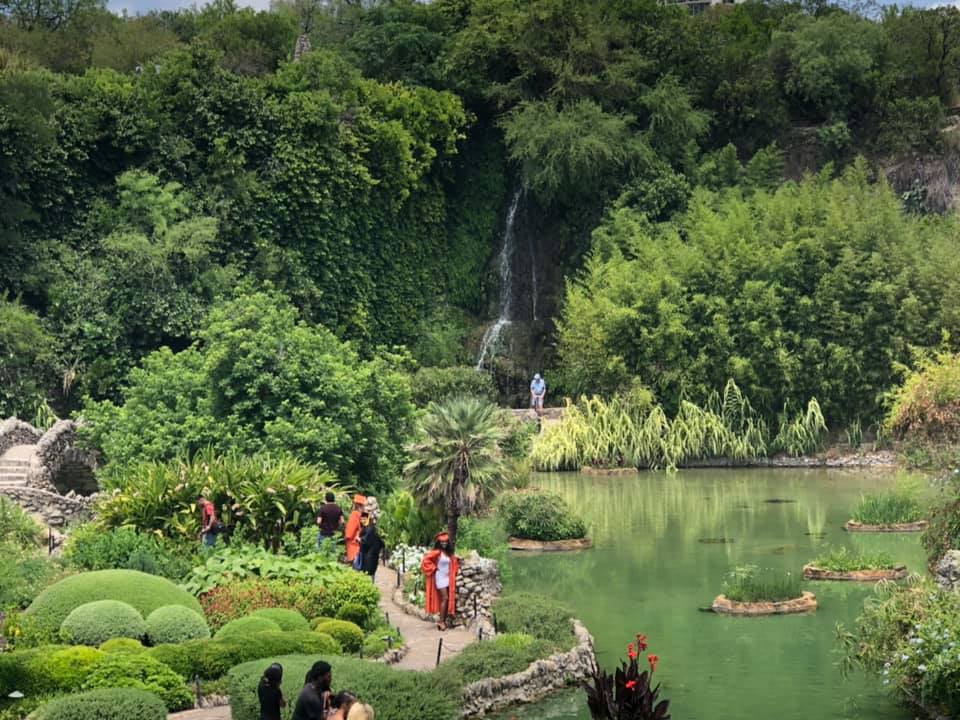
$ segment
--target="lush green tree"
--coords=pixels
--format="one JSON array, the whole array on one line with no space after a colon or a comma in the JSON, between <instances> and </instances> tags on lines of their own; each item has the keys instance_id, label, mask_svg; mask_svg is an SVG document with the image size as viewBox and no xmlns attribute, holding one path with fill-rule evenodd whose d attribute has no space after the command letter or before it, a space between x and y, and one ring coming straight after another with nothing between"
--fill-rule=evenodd
<instances>
[{"instance_id":1,"label":"lush green tree","mask_svg":"<svg viewBox=\"0 0 960 720\"><path fill-rule=\"evenodd\" d=\"M486 505L502 486L504 474L498 444L503 434L498 424L494 405L478 398L462 397L429 406L419 425L420 438L410 447L412 459L405 469L411 493L418 502L428 506L441 508L445 514L451 544L455 544L460 517Z\"/></svg>"},{"instance_id":2,"label":"lush green tree","mask_svg":"<svg viewBox=\"0 0 960 720\"><path fill-rule=\"evenodd\" d=\"M31 421L39 405L56 394L58 364L55 341L44 329L39 318L18 302L0 294L0 414L3 418L15 416Z\"/></svg>"},{"instance_id":3,"label":"lush green tree","mask_svg":"<svg viewBox=\"0 0 960 720\"><path fill-rule=\"evenodd\" d=\"M341 342L329 330L302 322L296 309L280 294L260 292L241 296L214 308L200 330L198 343L176 354L164 348L145 358L143 368L133 370L121 404L108 401L88 403L83 409L89 441L102 449L108 462L124 465L137 461L167 460L209 446L223 453L230 450L288 452L304 460L324 466L344 482L377 492L388 489L404 461L403 449L413 430L413 411L406 358L383 350L370 360L362 360L349 344Z\"/></svg>"},{"instance_id":4,"label":"lush green tree","mask_svg":"<svg viewBox=\"0 0 960 720\"><path fill-rule=\"evenodd\" d=\"M16 24L25 29L30 30L41 28L51 30L56 30L69 24L77 15L94 8L104 7L104 0L0 0L0 14L8 15Z\"/></svg>"}]
</instances>

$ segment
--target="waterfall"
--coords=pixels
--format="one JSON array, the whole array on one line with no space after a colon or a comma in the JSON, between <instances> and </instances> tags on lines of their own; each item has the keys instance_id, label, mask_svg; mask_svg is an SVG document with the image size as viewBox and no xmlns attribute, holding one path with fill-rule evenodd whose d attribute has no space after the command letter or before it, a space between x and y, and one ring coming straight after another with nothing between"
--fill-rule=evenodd
<instances>
[{"instance_id":1,"label":"waterfall","mask_svg":"<svg viewBox=\"0 0 960 720\"><path fill-rule=\"evenodd\" d=\"M498 267L500 279L499 314L497 320L486 331L482 339L476 365L476 370L482 370L484 362L489 354L491 360L495 356L504 328L510 324L512 319L513 294L512 269L515 246L515 233L514 229L516 213L521 199L522 189L518 188L512 198L507 214L503 238L503 245L499 255Z\"/></svg>"}]
</instances>

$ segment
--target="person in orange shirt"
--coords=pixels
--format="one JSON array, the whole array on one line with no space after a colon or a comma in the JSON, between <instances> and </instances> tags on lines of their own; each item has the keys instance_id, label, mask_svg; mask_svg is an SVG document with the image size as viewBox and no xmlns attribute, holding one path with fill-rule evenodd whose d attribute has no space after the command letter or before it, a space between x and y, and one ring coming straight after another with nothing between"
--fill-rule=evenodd
<instances>
[{"instance_id":1,"label":"person in orange shirt","mask_svg":"<svg viewBox=\"0 0 960 720\"><path fill-rule=\"evenodd\" d=\"M437 534L435 548L424 555L421 565L425 578L426 591L425 604L426 611L439 616L438 628L442 631L447 629L448 623L456 614L456 602L455 591L459 564L447 532Z\"/></svg>"},{"instance_id":2,"label":"person in orange shirt","mask_svg":"<svg viewBox=\"0 0 960 720\"><path fill-rule=\"evenodd\" d=\"M360 549L361 513L366 503L366 497L362 495L358 494L353 497L353 508L345 527L344 532L344 539L346 551L346 558L347 562L352 563L357 556Z\"/></svg>"}]
</instances>

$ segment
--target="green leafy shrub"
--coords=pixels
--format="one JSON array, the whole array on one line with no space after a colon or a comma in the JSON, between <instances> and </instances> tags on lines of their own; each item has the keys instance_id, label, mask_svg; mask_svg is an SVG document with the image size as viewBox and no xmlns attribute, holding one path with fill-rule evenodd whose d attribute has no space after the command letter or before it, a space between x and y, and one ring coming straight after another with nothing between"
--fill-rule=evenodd
<instances>
[{"instance_id":1,"label":"green leafy shrub","mask_svg":"<svg viewBox=\"0 0 960 720\"><path fill-rule=\"evenodd\" d=\"M112 638L100 644L99 649L103 652L110 654L138 654L146 651L148 649L139 641L134 639L121 637Z\"/></svg>"},{"instance_id":2,"label":"green leafy shrub","mask_svg":"<svg viewBox=\"0 0 960 720\"><path fill-rule=\"evenodd\" d=\"M304 653L315 653L327 655L338 655L343 652L339 643L329 635L313 632L286 633L281 631L266 631L253 634L244 639L199 641L191 641L182 646L188 650L191 664L191 676L198 673L202 678L214 679L225 675L230 668L241 663L277 654Z\"/></svg>"},{"instance_id":3,"label":"green leafy shrub","mask_svg":"<svg viewBox=\"0 0 960 720\"><path fill-rule=\"evenodd\" d=\"M32 548L25 549L11 543L0 543L0 577L4 578L0 586L0 611L11 611L23 609L56 577L58 570L56 565L48 561L44 554ZM37 638L43 640L43 633L32 632L28 637L31 641Z\"/></svg>"},{"instance_id":4,"label":"green leafy shrub","mask_svg":"<svg viewBox=\"0 0 960 720\"><path fill-rule=\"evenodd\" d=\"M4 496L0 496L0 543L9 543L20 548L35 548L40 544L42 537L42 528L16 503Z\"/></svg>"},{"instance_id":5,"label":"green leafy shrub","mask_svg":"<svg viewBox=\"0 0 960 720\"><path fill-rule=\"evenodd\" d=\"M931 357L921 359L917 370L909 374L903 384L892 393L892 401L887 418L887 424L897 438L909 442L939 444L955 444L960 442L960 354L939 353Z\"/></svg>"},{"instance_id":6,"label":"green leafy shrub","mask_svg":"<svg viewBox=\"0 0 960 720\"><path fill-rule=\"evenodd\" d=\"M913 493L903 492L894 490L862 496L852 514L854 520L863 524L878 525L914 522L923 519L925 513L919 501Z\"/></svg>"},{"instance_id":7,"label":"green leafy shrub","mask_svg":"<svg viewBox=\"0 0 960 720\"><path fill-rule=\"evenodd\" d=\"M927 553L928 564L933 567L948 550L960 547L960 496L955 494L952 498L935 506L929 515L929 523L921 538L922 543Z\"/></svg>"},{"instance_id":8,"label":"green leafy shrub","mask_svg":"<svg viewBox=\"0 0 960 720\"><path fill-rule=\"evenodd\" d=\"M586 537L586 528L584 522L573 514L566 502L558 495L535 491L514 491L501 495L496 504L496 510L509 534L521 538L547 541L580 538Z\"/></svg>"},{"instance_id":9,"label":"green leafy shrub","mask_svg":"<svg viewBox=\"0 0 960 720\"><path fill-rule=\"evenodd\" d=\"M157 645L167 643L181 643L188 640L210 638L210 632L205 619L202 615L188 608L178 605L162 606L155 610L146 618L147 636L151 644Z\"/></svg>"},{"instance_id":10,"label":"green leafy shrub","mask_svg":"<svg viewBox=\"0 0 960 720\"><path fill-rule=\"evenodd\" d=\"M95 665L103 660L106 656L104 652L90 647L82 646L76 646L57 651L47 656L35 658L32 663L45 665L43 669L37 668L38 671L48 673L53 679L59 691L68 692L78 690L87 675Z\"/></svg>"},{"instance_id":11,"label":"green leafy shrub","mask_svg":"<svg viewBox=\"0 0 960 720\"><path fill-rule=\"evenodd\" d=\"M133 570L104 570L69 576L47 588L36 597L24 614L35 620L40 629L56 630L71 611L86 603L101 600L114 600L124 602L132 606L142 614L148 614L159 607L167 605L180 605L201 612L201 608L196 599L166 579Z\"/></svg>"},{"instance_id":12,"label":"green leafy shrub","mask_svg":"<svg viewBox=\"0 0 960 720\"><path fill-rule=\"evenodd\" d=\"M474 396L494 403L497 398L497 391L491 375L487 373L478 372L472 367L424 367L416 371L411 378L411 390L414 403L421 407L426 407L431 402L442 402L453 397Z\"/></svg>"},{"instance_id":13,"label":"green leafy shrub","mask_svg":"<svg viewBox=\"0 0 960 720\"><path fill-rule=\"evenodd\" d=\"M193 696L186 686L184 678L159 661L144 654L109 656L95 666L82 685L85 690L93 690L103 688L134 688L151 692L162 700L168 711L173 712L193 707Z\"/></svg>"},{"instance_id":14,"label":"green leafy shrub","mask_svg":"<svg viewBox=\"0 0 960 720\"><path fill-rule=\"evenodd\" d=\"M516 593L502 596L494 603L492 610L497 622L498 633L527 633L536 638L553 642L558 648L566 650L574 645L574 638L571 620L573 616L572 612L563 606L548 599L528 593Z\"/></svg>"},{"instance_id":15,"label":"green leafy shrub","mask_svg":"<svg viewBox=\"0 0 960 720\"><path fill-rule=\"evenodd\" d=\"M170 543L160 540L156 536L138 532L133 527L118 527L107 533L94 523L87 523L72 530L68 536L64 549L64 559L69 565L82 570L130 569L166 577L179 582L190 570L192 565L191 558L175 550Z\"/></svg>"},{"instance_id":16,"label":"green leafy shrub","mask_svg":"<svg viewBox=\"0 0 960 720\"><path fill-rule=\"evenodd\" d=\"M316 630L321 624L337 619L324 616L320 616L314 618L310 620L310 626L312 630Z\"/></svg>"},{"instance_id":17,"label":"green leafy shrub","mask_svg":"<svg viewBox=\"0 0 960 720\"><path fill-rule=\"evenodd\" d=\"M379 658L387 651L388 647L387 641L380 637L374 634L368 634L364 639L361 649L361 653L362 657L369 659Z\"/></svg>"},{"instance_id":18,"label":"green leafy shrub","mask_svg":"<svg viewBox=\"0 0 960 720\"><path fill-rule=\"evenodd\" d=\"M146 635L146 625L140 613L132 606L124 602L113 600L99 600L82 605L71 611L60 626L60 631L65 640L76 644L97 645L112 638L122 637L140 639Z\"/></svg>"},{"instance_id":19,"label":"green leafy shrub","mask_svg":"<svg viewBox=\"0 0 960 720\"><path fill-rule=\"evenodd\" d=\"M243 640L253 634L271 630L280 631L281 627L278 623L271 619L264 617L249 616L230 621L216 632L214 639L219 640L236 639Z\"/></svg>"},{"instance_id":20,"label":"green leafy shrub","mask_svg":"<svg viewBox=\"0 0 960 720\"><path fill-rule=\"evenodd\" d=\"M336 619L350 622L362 628L366 626L370 616L370 612L367 606L357 603L350 602L343 605L337 612Z\"/></svg>"},{"instance_id":21,"label":"green leafy shrub","mask_svg":"<svg viewBox=\"0 0 960 720\"><path fill-rule=\"evenodd\" d=\"M447 676L450 681L463 685L490 677L499 677L525 670L532 662L549 656L557 650L557 645L551 641L539 639L523 634L507 634L497 636L491 641L473 643L465 647L458 656L440 665L435 672L440 676Z\"/></svg>"},{"instance_id":22,"label":"green leafy shrub","mask_svg":"<svg viewBox=\"0 0 960 720\"><path fill-rule=\"evenodd\" d=\"M396 670L386 665L353 658L301 655L264 658L234 668L228 673L233 720L258 720L259 708L255 689L265 667L275 661L284 666L283 689L284 697L295 698L300 691L305 674L316 660L323 659L330 662L337 685L350 688L376 709L377 720L449 720L456 716L458 697L456 689L440 682L430 674ZM289 705L283 715L287 719L292 709Z\"/></svg>"},{"instance_id":23,"label":"green leafy shrub","mask_svg":"<svg viewBox=\"0 0 960 720\"><path fill-rule=\"evenodd\" d=\"M266 618L276 623L281 631L291 631L298 632L310 630L310 625L304 616L297 611L284 608L263 608L255 611L251 616Z\"/></svg>"},{"instance_id":24,"label":"green leafy shrub","mask_svg":"<svg viewBox=\"0 0 960 720\"><path fill-rule=\"evenodd\" d=\"M728 575L727 579L723 584L722 591L728 599L738 602L776 602L800 597L802 593L799 576L785 571L767 568L763 569L751 565L735 567Z\"/></svg>"},{"instance_id":25,"label":"green leafy shrub","mask_svg":"<svg viewBox=\"0 0 960 720\"><path fill-rule=\"evenodd\" d=\"M373 612L377 609L380 597L379 591L369 576L364 573L351 572L338 577L329 585L324 607L319 608L317 613L303 613L309 617L316 615L327 615L335 617L341 608L348 604L359 605L368 608L368 614Z\"/></svg>"},{"instance_id":26,"label":"green leafy shrub","mask_svg":"<svg viewBox=\"0 0 960 720\"><path fill-rule=\"evenodd\" d=\"M841 667L845 671L858 665L884 679L887 689L899 699L914 705L921 705L933 716L956 717L960 709L960 658L956 638L960 637L960 594L944 590L928 579L916 579L906 585L882 582L876 587L874 596L867 601L852 633L838 627L838 633L847 653Z\"/></svg>"},{"instance_id":27,"label":"green leafy shrub","mask_svg":"<svg viewBox=\"0 0 960 720\"><path fill-rule=\"evenodd\" d=\"M145 654L149 657L170 667L173 671L187 679L191 679L196 673L196 668L191 650L187 645L179 644L162 644L146 649Z\"/></svg>"},{"instance_id":28,"label":"green leafy shrub","mask_svg":"<svg viewBox=\"0 0 960 720\"><path fill-rule=\"evenodd\" d=\"M106 688L55 698L37 712L35 720L166 720L167 708L162 700L155 693L135 688Z\"/></svg>"},{"instance_id":29,"label":"green leafy shrub","mask_svg":"<svg viewBox=\"0 0 960 720\"><path fill-rule=\"evenodd\" d=\"M844 547L837 549L831 548L817 556L811 563L819 568L837 572L848 572L872 569L889 569L894 567L895 563L888 553L883 552L871 553L853 552Z\"/></svg>"},{"instance_id":30,"label":"green leafy shrub","mask_svg":"<svg viewBox=\"0 0 960 720\"><path fill-rule=\"evenodd\" d=\"M47 645L9 653L0 653L0 695L6 698L11 692L18 691L30 696L37 696L53 694L58 691L58 683L50 671L46 659L61 650L68 649L64 646L54 645Z\"/></svg>"},{"instance_id":31,"label":"green leafy shrub","mask_svg":"<svg viewBox=\"0 0 960 720\"><path fill-rule=\"evenodd\" d=\"M342 647L344 652L351 653L357 652L361 648L364 637L362 628L351 622L343 620L332 620L317 626L316 631L333 637Z\"/></svg>"}]
</instances>

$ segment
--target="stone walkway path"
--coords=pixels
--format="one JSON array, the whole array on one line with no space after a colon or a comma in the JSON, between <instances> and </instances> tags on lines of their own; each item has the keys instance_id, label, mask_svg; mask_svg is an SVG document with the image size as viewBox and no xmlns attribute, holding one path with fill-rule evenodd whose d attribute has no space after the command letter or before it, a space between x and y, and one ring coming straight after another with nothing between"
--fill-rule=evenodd
<instances>
[{"instance_id":1,"label":"stone walkway path","mask_svg":"<svg viewBox=\"0 0 960 720\"><path fill-rule=\"evenodd\" d=\"M393 667L409 670L432 670L436 665L439 640L443 639L441 654L441 661L449 659L460 653L467 645L476 640L476 635L471 631L463 627L455 627L441 633L434 624L405 613L400 606L393 601L393 594L397 586L397 572L382 565L376 574L376 583L381 593L380 608L388 614L391 625L399 628L408 649L403 658Z\"/></svg>"},{"instance_id":2,"label":"stone walkway path","mask_svg":"<svg viewBox=\"0 0 960 720\"><path fill-rule=\"evenodd\" d=\"M229 706L220 706L222 707L204 708L181 712L168 715L168 720L231 720L232 716L231 711Z\"/></svg>"}]
</instances>

